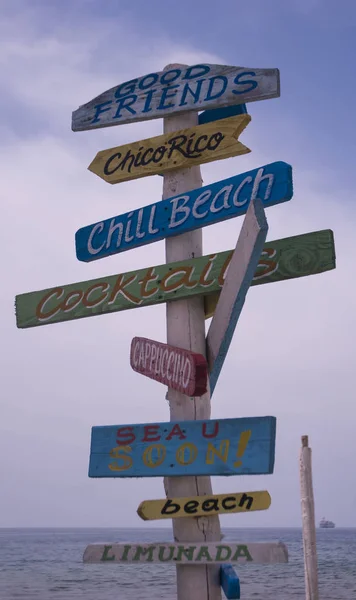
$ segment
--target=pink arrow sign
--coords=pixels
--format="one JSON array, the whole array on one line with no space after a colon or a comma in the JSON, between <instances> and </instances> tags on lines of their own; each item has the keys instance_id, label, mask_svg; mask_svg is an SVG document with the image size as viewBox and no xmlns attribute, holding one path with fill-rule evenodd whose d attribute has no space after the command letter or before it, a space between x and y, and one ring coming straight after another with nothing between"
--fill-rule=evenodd
<instances>
[{"instance_id":1,"label":"pink arrow sign","mask_svg":"<svg viewBox=\"0 0 356 600\"><path fill-rule=\"evenodd\" d=\"M137 372L162 383L186 395L195 397L203 395L207 391L208 369L207 362L203 355L148 339L146 338L134 337L131 344L130 361L131 367Z\"/></svg>"}]
</instances>

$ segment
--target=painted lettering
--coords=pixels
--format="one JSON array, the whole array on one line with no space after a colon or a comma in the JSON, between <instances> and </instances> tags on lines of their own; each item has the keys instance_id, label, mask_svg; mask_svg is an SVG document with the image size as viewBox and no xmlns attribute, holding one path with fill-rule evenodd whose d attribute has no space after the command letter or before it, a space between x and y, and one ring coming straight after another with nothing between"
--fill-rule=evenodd
<instances>
[{"instance_id":1,"label":"painted lettering","mask_svg":"<svg viewBox=\"0 0 356 600\"><path fill-rule=\"evenodd\" d=\"M275 249L271 248L264 248L260 259L258 264L257 271L253 279L255 281L272 274L278 269L279 263L270 259L276 255ZM264 258L266 255L268 258Z\"/></svg>"},{"instance_id":2,"label":"painted lettering","mask_svg":"<svg viewBox=\"0 0 356 600\"><path fill-rule=\"evenodd\" d=\"M219 561L226 561L230 559L231 555L232 552L230 547L226 545L221 545L217 546L216 560ZM223 551L225 551L225 555L223 555Z\"/></svg>"},{"instance_id":3,"label":"painted lettering","mask_svg":"<svg viewBox=\"0 0 356 600\"><path fill-rule=\"evenodd\" d=\"M95 255L102 251L105 245L105 240L100 247L94 248L93 243L94 236L98 233L102 233L104 229L104 223L102 222L98 223L93 227L89 236L87 245L88 251L91 255Z\"/></svg>"},{"instance_id":4,"label":"painted lettering","mask_svg":"<svg viewBox=\"0 0 356 600\"><path fill-rule=\"evenodd\" d=\"M89 308L100 305L101 303L105 301L108 295L109 285L106 283L98 283L89 287L83 296L82 303L85 307ZM96 292L100 289L101 294L97 295ZM94 299L91 299L92 295L94 296Z\"/></svg>"},{"instance_id":5,"label":"painted lettering","mask_svg":"<svg viewBox=\"0 0 356 600\"><path fill-rule=\"evenodd\" d=\"M199 502L194 500L187 502L184 506L184 511L188 514L193 514L197 512L197 507L199 506Z\"/></svg>"},{"instance_id":6,"label":"painted lettering","mask_svg":"<svg viewBox=\"0 0 356 600\"><path fill-rule=\"evenodd\" d=\"M169 224L169 228L173 228L181 225L185 222L189 215L190 210L185 206L189 200L189 195L185 195L174 198L170 201L172 204L172 210ZM176 220L177 213L184 213L180 220ZM182 203L179 205L180 201Z\"/></svg>"},{"instance_id":7,"label":"painted lettering","mask_svg":"<svg viewBox=\"0 0 356 600\"><path fill-rule=\"evenodd\" d=\"M211 190L207 190L198 196L193 205L192 210L192 214L194 218L199 219L206 217L209 212L209 208L208 208L203 212L199 213L197 209L204 204L209 200L212 194Z\"/></svg>"},{"instance_id":8,"label":"painted lettering","mask_svg":"<svg viewBox=\"0 0 356 600\"><path fill-rule=\"evenodd\" d=\"M205 457L206 464L214 464L215 456L216 456L225 463L227 462L230 444L230 440L222 440L219 445L218 449L209 441L206 453L206 459Z\"/></svg>"},{"instance_id":9,"label":"painted lettering","mask_svg":"<svg viewBox=\"0 0 356 600\"><path fill-rule=\"evenodd\" d=\"M82 290L75 290L70 292L69 292L65 298L62 304L62 309L64 313L69 312L78 306L82 299L84 294Z\"/></svg>"},{"instance_id":10,"label":"painted lettering","mask_svg":"<svg viewBox=\"0 0 356 600\"><path fill-rule=\"evenodd\" d=\"M179 447L176 452L176 459L178 464L186 466L193 463L196 459L198 452L198 450L194 443L186 442ZM186 449L188 451L186 458L185 454Z\"/></svg>"},{"instance_id":11,"label":"painted lettering","mask_svg":"<svg viewBox=\"0 0 356 600\"><path fill-rule=\"evenodd\" d=\"M181 561L184 554L185 557L188 561L192 561L194 558L194 551L196 548L196 546L190 546L186 547L182 546L178 546L177 553L177 561Z\"/></svg>"},{"instance_id":12,"label":"painted lettering","mask_svg":"<svg viewBox=\"0 0 356 600\"><path fill-rule=\"evenodd\" d=\"M144 450L142 457L143 462L147 467L151 468L155 468L159 466L164 462L166 455L166 449L164 445L160 444L152 444Z\"/></svg>"},{"instance_id":13,"label":"painted lettering","mask_svg":"<svg viewBox=\"0 0 356 600\"><path fill-rule=\"evenodd\" d=\"M151 297L156 294L159 289L159 286L152 286L150 290L147 289L148 285L153 283L157 281L158 277L155 273L155 268L151 267L146 271L144 276L138 282L141 286L140 290L140 294L142 298L147 298Z\"/></svg>"},{"instance_id":14,"label":"painted lettering","mask_svg":"<svg viewBox=\"0 0 356 600\"><path fill-rule=\"evenodd\" d=\"M178 85L170 85L169 87L165 88L163 88L161 92L161 96L159 104L157 106L157 110L164 110L169 108L174 107L175 103L174 104L171 100L167 102L166 101L167 98L170 99L175 97L180 86Z\"/></svg>"},{"instance_id":15,"label":"painted lettering","mask_svg":"<svg viewBox=\"0 0 356 600\"><path fill-rule=\"evenodd\" d=\"M159 441L161 436L160 437L159 430L159 425L147 425L145 426L144 427L144 435L142 439L142 442L148 442Z\"/></svg>"},{"instance_id":16,"label":"painted lettering","mask_svg":"<svg viewBox=\"0 0 356 600\"><path fill-rule=\"evenodd\" d=\"M159 549L159 553L158 560L161 562L171 561L173 558L175 547L173 546L169 546L168 548L169 552L168 556L165 557L164 555L166 548L165 546L160 546Z\"/></svg>"},{"instance_id":17,"label":"painted lettering","mask_svg":"<svg viewBox=\"0 0 356 600\"><path fill-rule=\"evenodd\" d=\"M270 197L272 188L274 181L274 175L270 173L271 174L263 174L264 169L260 168L258 171L254 181L252 190L251 201L258 197L265 200L266 200ZM260 192L260 186L263 180L269 181L265 187L264 193L264 197L261 198L262 194Z\"/></svg>"},{"instance_id":18,"label":"painted lettering","mask_svg":"<svg viewBox=\"0 0 356 600\"><path fill-rule=\"evenodd\" d=\"M226 510L232 510L236 508L235 496L228 496L222 500L222 508ZM244 506L242 505L238 504L240 505L238 506Z\"/></svg>"},{"instance_id":19,"label":"painted lettering","mask_svg":"<svg viewBox=\"0 0 356 600\"><path fill-rule=\"evenodd\" d=\"M110 462L108 466L111 471L123 471L131 468L133 464L132 457L127 455L132 452L131 446L123 446L117 447L112 449L109 454L114 460ZM120 465L117 460L121 460L122 462Z\"/></svg>"},{"instance_id":20,"label":"painted lettering","mask_svg":"<svg viewBox=\"0 0 356 600\"><path fill-rule=\"evenodd\" d=\"M202 510L207 512L216 511L218 512L219 510L218 499L213 499L206 499L202 504Z\"/></svg>"},{"instance_id":21,"label":"painted lettering","mask_svg":"<svg viewBox=\"0 0 356 600\"><path fill-rule=\"evenodd\" d=\"M148 520L163 518L177 518L189 516L197 516L197 517L219 513L227 513L248 512L252 510L264 510L268 508L270 504L270 498L268 492L255 492L257 493L226 494L185 498L169 498L165 500L155 500L145 501L141 503L137 511L141 518ZM259 506L254 506L255 500L260 502Z\"/></svg>"},{"instance_id":22,"label":"painted lettering","mask_svg":"<svg viewBox=\"0 0 356 600\"><path fill-rule=\"evenodd\" d=\"M188 386L190 379L191 375L191 371L192 369L190 359L186 358L181 377L181 383L184 388Z\"/></svg>"},{"instance_id":23,"label":"painted lettering","mask_svg":"<svg viewBox=\"0 0 356 600\"><path fill-rule=\"evenodd\" d=\"M190 280L194 273L194 266L182 266L171 270L161 278L160 289L165 292L169 292L176 291L182 287L191 288L195 287L199 283L198 280ZM176 279L177 276L181 276L176 280L171 283L171 279Z\"/></svg>"},{"instance_id":24,"label":"painted lettering","mask_svg":"<svg viewBox=\"0 0 356 600\"><path fill-rule=\"evenodd\" d=\"M195 560L198 561L202 560L202 558L206 559L208 561L212 561L212 559L209 553L208 547L206 546L201 546Z\"/></svg>"},{"instance_id":25,"label":"painted lettering","mask_svg":"<svg viewBox=\"0 0 356 600\"><path fill-rule=\"evenodd\" d=\"M137 305L142 304L142 299L135 296L127 290L127 287L131 285L136 279L137 275L132 275L127 277L125 282L125 275L119 275L113 288L112 293L108 302L109 305L115 302L119 294L120 294L127 300Z\"/></svg>"},{"instance_id":26,"label":"painted lettering","mask_svg":"<svg viewBox=\"0 0 356 600\"><path fill-rule=\"evenodd\" d=\"M108 101L94 106L95 112L94 117L91 122L93 124L100 121L99 115L105 112L107 112L111 110L112 101Z\"/></svg>"},{"instance_id":27,"label":"painted lettering","mask_svg":"<svg viewBox=\"0 0 356 600\"><path fill-rule=\"evenodd\" d=\"M256 77L256 73L253 71L246 71L241 73L240 73L235 77L234 82L236 86L242 86L236 90L232 90L232 94L233 93L237 95L249 92L258 87L258 82L253 79L243 80L243 78L249 76Z\"/></svg>"},{"instance_id":28,"label":"painted lettering","mask_svg":"<svg viewBox=\"0 0 356 600\"><path fill-rule=\"evenodd\" d=\"M152 562L153 560L153 553L156 547L154 545L147 548L148 547L145 548L141 546L136 546L136 551L132 559L133 561L140 560L142 556L146 557L147 554L148 556L145 562Z\"/></svg>"},{"instance_id":29,"label":"painted lettering","mask_svg":"<svg viewBox=\"0 0 356 600\"><path fill-rule=\"evenodd\" d=\"M168 514L174 514L180 510L180 505L176 503L173 503L171 499L168 499L161 511L162 516L163 515Z\"/></svg>"},{"instance_id":30,"label":"painted lettering","mask_svg":"<svg viewBox=\"0 0 356 600\"><path fill-rule=\"evenodd\" d=\"M209 422L205 423L203 423L202 428L202 434L204 438L213 438L217 436L219 431L219 421L215 421L214 423L214 427L213 432L208 434L207 431L208 425L210 424Z\"/></svg>"},{"instance_id":31,"label":"painted lettering","mask_svg":"<svg viewBox=\"0 0 356 600\"><path fill-rule=\"evenodd\" d=\"M171 440L173 436L178 436L179 439L186 439L186 436L181 429L179 425L180 424L175 424L170 433L166 438L166 440Z\"/></svg>"},{"instance_id":32,"label":"painted lettering","mask_svg":"<svg viewBox=\"0 0 356 600\"><path fill-rule=\"evenodd\" d=\"M116 438L116 442L119 446L121 445L125 446L132 443L135 439L135 435L133 431L133 427L131 426L126 426L117 429Z\"/></svg>"},{"instance_id":33,"label":"painted lettering","mask_svg":"<svg viewBox=\"0 0 356 600\"><path fill-rule=\"evenodd\" d=\"M76 232L76 247L79 260L92 261L139 246L151 243L178 233L184 232L237 216L246 212L249 202L259 196L267 206L290 199L292 187L286 183L286 179L291 178L291 168L284 163L271 163L273 164L212 184L186 193L89 226ZM110 169L123 168L130 170L133 164L140 166L143 162L160 161L163 155L168 156L178 154L197 156L206 144L217 144L222 135L218 132L208 140L204 140L206 136L194 134L190 136L180 134L171 138L170 143L155 149L141 150L126 154L123 158L116 158Z\"/></svg>"},{"instance_id":34,"label":"painted lettering","mask_svg":"<svg viewBox=\"0 0 356 600\"><path fill-rule=\"evenodd\" d=\"M253 502L253 497L248 495L244 493L241 498L239 502L239 507L243 507L246 502L246 506L247 510L250 510L252 506Z\"/></svg>"},{"instance_id":35,"label":"painted lettering","mask_svg":"<svg viewBox=\"0 0 356 600\"><path fill-rule=\"evenodd\" d=\"M110 223L107 235L106 248L110 247L112 243L112 237L114 233L118 232L116 240L116 247L119 248L121 244L123 232L124 227L122 222L115 223L116 218L113 218Z\"/></svg>"},{"instance_id":36,"label":"painted lettering","mask_svg":"<svg viewBox=\"0 0 356 600\"><path fill-rule=\"evenodd\" d=\"M235 553L232 559L234 561L238 560L238 558L246 558L246 561L251 561L253 560L249 551L247 545L238 545Z\"/></svg>"},{"instance_id":37,"label":"painted lettering","mask_svg":"<svg viewBox=\"0 0 356 600\"><path fill-rule=\"evenodd\" d=\"M207 101L215 100L223 95L226 89L228 84L228 79L224 76L218 75L209 79L209 85L208 90L206 96L204 100ZM218 85L215 84L218 82Z\"/></svg>"},{"instance_id":38,"label":"painted lettering","mask_svg":"<svg viewBox=\"0 0 356 600\"><path fill-rule=\"evenodd\" d=\"M127 114L127 112L132 115L136 115L136 110L131 106L136 103L137 99L137 95L130 95L116 100L117 106L117 110L114 116L113 115L113 119L119 119L123 117L122 111L125 109L125 117Z\"/></svg>"},{"instance_id":39,"label":"painted lettering","mask_svg":"<svg viewBox=\"0 0 356 600\"><path fill-rule=\"evenodd\" d=\"M195 104L199 101L202 85L202 84L205 80L206 79L201 79L201 80L194 82L196 87L195 86L195 90L192 85L193 84L185 84L182 91L181 98L179 105L180 106L184 106L188 104L187 99L188 93L190 94L193 99L193 104Z\"/></svg>"},{"instance_id":40,"label":"painted lettering","mask_svg":"<svg viewBox=\"0 0 356 600\"><path fill-rule=\"evenodd\" d=\"M129 552L130 548L131 550L131 545L124 545L124 551L121 558L121 561L127 561Z\"/></svg>"},{"instance_id":41,"label":"painted lettering","mask_svg":"<svg viewBox=\"0 0 356 600\"><path fill-rule=\"evenodd\" d=\"M61 306L56 307L46 312L44 312L47 302L50 302L51 299L55 297L55 298L60 299L64 293L64 288L58 287L52 290L47 294L43 298L39 303L36 308L35 312L36 316L39 321L45 321L51 318L61 310Z\"/></svg>"},{"instance_id":42,"label":"painted lettering","mask_svg":"<svg viewBox=\"0 0 356 600\"><path fill-rule=\"evenodd\" d=\"M212 201L210 207L210 212L214 213L218 213L222 210L230 208L229 202L228 201L230 193L233 187L234 186L230 185L224 187L217 192ZM222 203L218 206L216 205L217 201L217 199L218 201L222 195L223 199L222 197Z\"/></svg>"},{"instance_id":43,"label":"painted lettering","mask_svg":"<svg viewBox=\"0 0 356 600\"><path fill-rule=\"evenodd\" d=\"M109 554L110 549L111 551L112 545L105 545L104 548L103 555L102 553L101 561L111 561L115 560L115 556L113 553L110 557Z\"/></svg>"},{"instance_id":44,"label":"painted lettering","mask_svg":"<svg viewBox=\"0 0 356 600\"><path fill-rule=\"evenodd\" d=\"M237 101L243 102L279 97L279 76L276 70L250 70L238 67L222 67L218 65L201 64L183 69L175 69L153 73L125 82L106 92L85 105L80 106L74 113L72 127L74 131L113 124L113 119L119 119L123 122L147 119L146 113L154 112L154 116L164 113L178 112L192 108L203 110L207 108L215 108L220 100L223 105L234 103L234 95ZM101 102L102 98L109 98L106 102Z\"/></svg>"}]
</instances>

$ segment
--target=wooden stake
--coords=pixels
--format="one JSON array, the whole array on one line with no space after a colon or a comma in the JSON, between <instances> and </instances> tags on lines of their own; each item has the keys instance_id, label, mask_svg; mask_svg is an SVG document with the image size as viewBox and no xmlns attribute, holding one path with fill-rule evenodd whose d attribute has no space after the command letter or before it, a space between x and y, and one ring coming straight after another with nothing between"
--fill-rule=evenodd
<instances>
[{"instance_id":1,"label":"wooden stake","mask_svg":"<svg viewBox=\"0 0 356 600\"><path fill-rule=\"evenodd\" d=\"M206 356L204 303L202 297L194 297L188 300L179 300L166 303L167 327L167 344L177 346ZM186 565L177 565L177 600L221 600L220 575L219 565L204 566ZM208 542L221 540L219 516L173 519L174 541L179 542ZM211 419L210 390L199 398L190 398L170 388L166 397L169 402L171 421L204 419ZM202 229L198 229L182 235L166 239L166 263L202 256ZM210 477L191 477L166 478L164 483L167 496L172 497L204 496L213 494ZM186 169L182 169L164 175L163 190L163 199L201 187L202 183L200 167L196 166ZM182 129L196 126L198 122L198 112L188 112L183 115L164 118L164 133L170 133ZM166 66L165 70L183 67L175 64Z\"/></svg>"},{"instance_id":2,"label":"wooden stake","mask_svg":"<svg viewBox=\"0 0 356 600\"><path fill-rule=\"evenodd\" d=\"M308 445L308 436L302 436L302 445L300 453L300 475L301 497L303 540L305 576L306 600L319 600L318 585L318 575L317 558L316 539L315 516L312 475L312 462L311 458L312 452Z\"/></svg>"}]
</instances>

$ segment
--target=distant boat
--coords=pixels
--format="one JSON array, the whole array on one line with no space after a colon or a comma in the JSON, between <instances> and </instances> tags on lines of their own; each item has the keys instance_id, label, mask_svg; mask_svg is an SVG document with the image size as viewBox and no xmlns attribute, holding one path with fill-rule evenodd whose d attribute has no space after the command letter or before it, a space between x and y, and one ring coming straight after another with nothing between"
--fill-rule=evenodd
<instances>
[{"instance_id":1,"label":"distant boat","mask_svg":"<svg viewBox=\"0 0 356 600\"><path fill-rule=\"evenodd\" d=\"M335 528L335 523L331 521L325 519L325 517L323 517L320 522L319 525L320 528Z\"/></svg>"}]
</instances>

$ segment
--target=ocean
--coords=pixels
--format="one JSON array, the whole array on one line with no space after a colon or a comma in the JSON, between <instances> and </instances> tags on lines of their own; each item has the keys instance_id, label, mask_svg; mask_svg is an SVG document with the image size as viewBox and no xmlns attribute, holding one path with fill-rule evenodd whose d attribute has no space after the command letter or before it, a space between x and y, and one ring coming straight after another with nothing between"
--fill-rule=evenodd
<instances>
[{"instance_id":1,"label":"ocean","mask_svg":"<svg viewBox=\"0 0 356 600\"><path fill-rule=\"evenodd\" d=\"M82 555L88 543L129 541L136 542L172 541L171 529L98 529L46 529L0 529L0 600L140 600L176 600L175 566L155 564L115 565L111 564L87 565L82 564ZM224 540L239 541L282 541L287 545L289 553L289 563L273 565L237 565L235 569L240 577L241 599L272 600L305 600L302 537L300 529L235 529L223 529ZM317 530L320 600L356 600L356 529L337 529L331 530Z\"/></svg>"}]
</instances>

